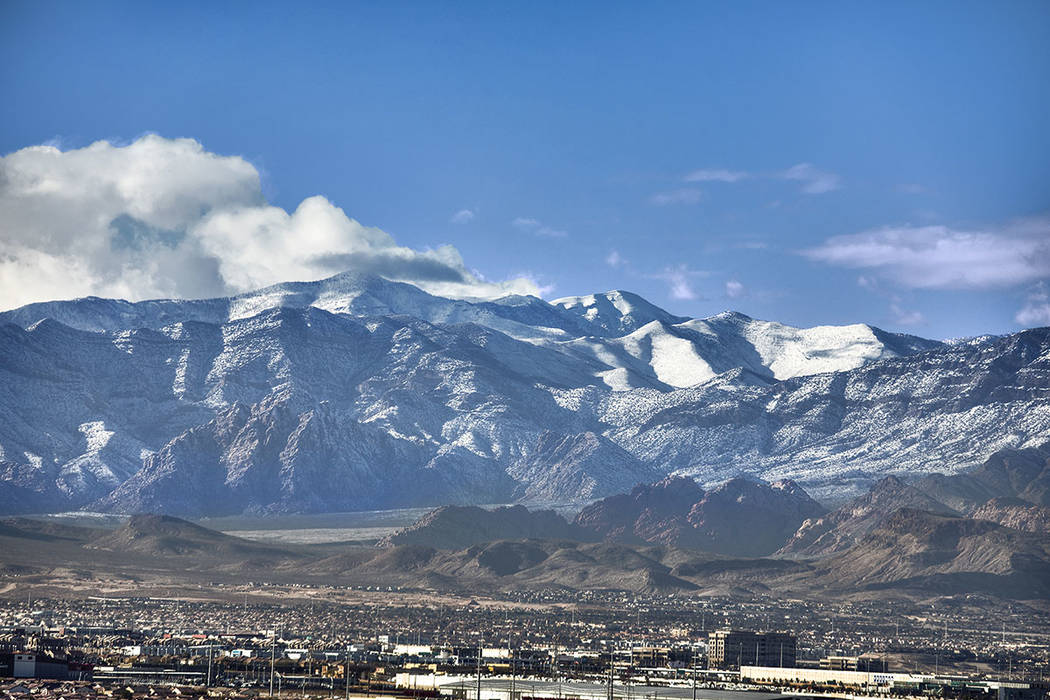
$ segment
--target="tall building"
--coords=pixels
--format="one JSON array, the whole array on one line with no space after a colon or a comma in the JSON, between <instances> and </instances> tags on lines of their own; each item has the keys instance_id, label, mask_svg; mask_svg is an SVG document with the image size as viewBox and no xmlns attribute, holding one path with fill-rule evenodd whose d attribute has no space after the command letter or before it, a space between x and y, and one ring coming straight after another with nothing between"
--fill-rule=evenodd
<instances>
[{"instance_id":1,"label":"tall building","mask_svg":"<svg viewBox=\"0 0 1050 700\"><path fill-rule=\"evenodd\" d=\"M737 669L744 665L779 667L795 667L797 638L789 633L774 632L760 633L744 630L722 629L710 633L708 650L709 668Z\"/></svg>"}]
</instances>

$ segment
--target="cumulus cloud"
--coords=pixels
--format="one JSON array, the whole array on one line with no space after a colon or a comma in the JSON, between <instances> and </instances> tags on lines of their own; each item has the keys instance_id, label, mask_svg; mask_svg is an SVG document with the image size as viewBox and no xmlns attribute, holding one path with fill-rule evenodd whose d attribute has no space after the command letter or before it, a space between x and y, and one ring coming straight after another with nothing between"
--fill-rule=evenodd
<instances>
[{"instance_id":1,"label":"cumulus cloud","mask_svg":"<svg viewBox=\"0 0 1050 700\"><path fill-rule=\"evenodd\" d=\"M836 190L841 187L841 179L837 174L820 170L810 163L800 163L781 173L781 177L788 180L799 181L802 185L802 191L808 194L821 194Z\"/></svg>"},{"instance_id":2,"label":"cumulus cloud","mask_svg":"<svg viewBox=\"0 0 1050 700\"><path fill-rule=\"evenodd\" d=\"M742 283L736 280L728 280L725 284L725 295L730 299L737 299L743 297L746 293L746 288Z\"/></svg>"},{"instance_id":3,"label":"cumulus cloud","mask_svg":"<svg viewBox=\"0 0 1050 700\"><path fill-rule=\"evenodd\" d=\"M606 256L605 261L608 266L615 268L619 268L626 265L627 261L618 251L614 249Z\"/></svg>"},{"instance_id":4,"label":"cumulus cloud","mask_svg":"<svg viewBox=\"0 0 1050 700\"><path fill-rule=\"evenodd\" d=\"M92 295L137 299L156 297L203 297L243 291L281 281L315 279L352 268L419 285L431 291L459 296L493 297L508 293L539 294L536 284L527 278L491 283L468 269L457 251L449 246L421 251L399 246L387 232L360 224L322 196L306 198L292 213L267 203L261 191L258 170L243 158L209 153L198 141L148 135L122 147L102 140L84 148L64 151L50 145L26 148L0 158L0 304L7 309L34 301Z\"/></svg>"},{"instance_id":5,"label":"cumulus cloud","mask_svg":"<svg viewBox=\"0 0 1050 700\"><path fill-rule=\"evenodd\" d=\"M1050 326L1050 292L1045 282L1040 282L1029 292L1025 305L1015 314L1015 321L1025 327Z\"/></svg>"},{"instance_id":6,"label":"cumulus cloud","mask_svg":"<svg viewBox=\"0 0 1050 700\"><path fill-rule=\"evenodd\" d=\"M476 217L476 213L470 209L462 209L454 213L450 219L450 223L463 224L470 222Z\"/></svg>"},{"instance_id":7,"label":"cumulus cloud","mask_svg":"<svg viewBox=\"0 0 1050 700\"><path fill-rule=\"evenodd\" d=\"M679 204L696 204L702 198L702 194L700 190L688 188L684 188L666 192L657 193L651 196L649 202L657 206L663 206Z\"/></svg>"},{"instance_id":8,"label":"cumulus cloud","mask_svg":"<svg viewBox=\"0 0 1050 700\"><path fill-rule=\"evenodd\" d=\"M802 252L809 258L837 266L867 270L903 287L918 289L978 289L1005 288L1047 279L1050 275L1050 219L1021 221L1004 227L966 230L940 226L912 226L888 227L856 234L832 237L818 247Z\"/></svg>"},{"instance_id":9,"label":"cumulus cloud","mask_svg":"<svg viewBox=\"0 0 1050 700\"><path fill-rule=\"evenodd\" d=\"M688 174L682 179L686 182L719 182L734 183L749 177L748 173L740 171L732 171L725 169L699 169Z\"/></svg>"},{"instance_id":10,"label":"cumulus cloud","mask_svg":"<svg viewBox=\"0 0 1050 700\"><path fill-rule=\"evenodd\" d=\"M568 235L566 230L556 229L546 225L536 219L528 217L518 217L511 222L514 227L521 231L529 233L542 237L564 237Z\"/></svg>"}]
</instances>

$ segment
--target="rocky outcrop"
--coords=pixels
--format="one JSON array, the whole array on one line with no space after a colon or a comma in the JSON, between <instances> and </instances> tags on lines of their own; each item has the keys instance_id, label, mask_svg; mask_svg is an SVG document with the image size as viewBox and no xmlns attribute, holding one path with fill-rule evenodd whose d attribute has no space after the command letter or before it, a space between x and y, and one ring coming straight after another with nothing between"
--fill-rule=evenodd
<instances>
[{"instance_id":1,"label":"rocky outcrop","mask_svg":"<svg viewBox=\"0 0 1050 700\"><path fill-rule=\"evenodd\" d=\"M908 508L944 515L958 515L955 511L898 478L890 476L878 481L866 495L853 499L831 512L819 517L807 519L781 548L781 554L800 555L825 555L847 549L879 527L899 509Z\"/></svg>"},{"instance_id":2,"label":"rocky outcrop","mask_svg":"<svg viewBox=\"0 0 1050 700\"><path fill-rule=\"evenodd\" d=\"M692 528L683 532L678 544L708 551L735 556L757 557L771 554L780 548L802 523L809 519L820 517L827 511L794 482L782 481L769 484L736 478L705 494L704 498L691 508L687 520Z\"/></svg>"},{"instance_id":3,"label":"rocky outcrop","mask_svg":"<svg viewBox=\"0 0 1050 700\"><path fill-rule=\"evenodd\" d=\"M1023 449L1006 449L995 452L977 468L965 473L948 476L940 474L934 474L923 478L915 485L923 492L961 512L969 512L993 498L1004 497L1014 497L1039 505L1050 506L1050 443Z\"/></svg>"},{"instance_id":4,"label":"rocky outcrop","mask_svg":"<svg viewBox=\"0 0 1050 700\"><path fill-rule=\"evenodd\" d=\"M992 521L1009 528L1026 532L1050 535L1050 507L1033 504L1018 498L1006 497L999 497L990 500L971 513L971 518Z\"/></svg>"},{"instance_id":5,"label":"rocky outcrop","mask_svg":"<svg viewBox=\"0 0 1050 700\"><path fill-rule=\"evenodd\" d=\"M941 515L910 509L900 509L855 545L840 554L821 561L816 579L834 588L873 591L882 589L921 590L927 595L990 593L997 596L1027 599L1045 599L1050 593L1050 539L1011 529L989 521Z\"/></svg>"},{"instance_id":6,"label":"rocky outcrop","mask_svg":"<svg viewBox=\"0 0 1050 700\"><path fill-rule=\"evenodd\" d=\"M816 518L826 510L797 485L789 481L770 484L740 478L732 479L707 493L689 478L671 477L656 483L639 486L629 493L603 499L585 508L577 517L576 524L609 540L631 543L643 542L696 549L735 556L751 557L768 555L777 550L807 518Z\"/></svg>"}]
</instances>

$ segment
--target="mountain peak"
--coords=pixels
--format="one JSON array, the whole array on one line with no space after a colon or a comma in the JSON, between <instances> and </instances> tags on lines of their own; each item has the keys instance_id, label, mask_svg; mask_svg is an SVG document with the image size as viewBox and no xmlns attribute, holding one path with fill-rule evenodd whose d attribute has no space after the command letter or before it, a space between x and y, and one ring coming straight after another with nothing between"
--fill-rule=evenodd
<instances>
[{"instance_id":1,"label":"mountain peak","mask_svg":"<svg viewBox=\"0 0 1050 700\"><path fill-rule=\"evenodd\" d=\"M741 312L730 310L726 310L705 319L711 321L724 321L742 323L746 323L756 320L751 317Z\"/></svg>"},{"instance_id":2,"label":"mountain peak","mask_svg":"<svg viewBox=\"0 0 1050 700\"><path fill-rule=\"evenodd\" d=\"M612 290L605 293L566 297L552 301L551 304L579 317L594 327L596 335L609 335L622 336L633 332L655 320L670 324L680 323L689 319L675 316L634 293L622 290Z\"/></svg>"}]
</instances>

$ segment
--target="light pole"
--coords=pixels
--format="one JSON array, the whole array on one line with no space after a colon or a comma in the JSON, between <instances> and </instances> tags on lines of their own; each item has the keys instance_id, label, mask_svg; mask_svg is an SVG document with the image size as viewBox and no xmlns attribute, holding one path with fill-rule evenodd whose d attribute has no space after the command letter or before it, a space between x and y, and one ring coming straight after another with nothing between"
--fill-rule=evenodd
<instances>
[{"instance_id":1,"label":"light pole","mask_svg":"<svg viewBox=\"0 0 1050 700\"><path fill-rule=\"evenodd\" d=\"M276 632L272 639L271 651L270 668L269 695L272 699L274 691L274 682L275 660Z\"/></svg>"},{"instance_id":2,"label":"light pole","mask_svg":"<svg viewBox=\"0 0 1050 700\"><path fill-rule=\"evenodd\" d=\"M508 700L514 700L516 668L516 656L513 651L512 645L510 639L508 639L508 649L510 650L511 658L511 674L509 698Z\"/></svg>"},{"instance_id":3,"label":"light pole","mask_svg":"<svg viewBox=\"0 0 1050 700\"><path fill-rule=\"evenodd\" d=\"M695 657L695 646L693 646L691 655L692 677L692 700L697 700L697 673Z\"/></svg>"}]
</instances>

